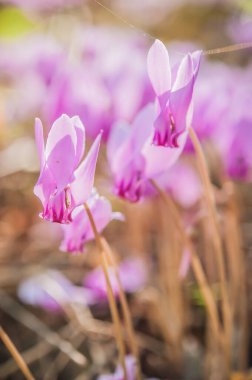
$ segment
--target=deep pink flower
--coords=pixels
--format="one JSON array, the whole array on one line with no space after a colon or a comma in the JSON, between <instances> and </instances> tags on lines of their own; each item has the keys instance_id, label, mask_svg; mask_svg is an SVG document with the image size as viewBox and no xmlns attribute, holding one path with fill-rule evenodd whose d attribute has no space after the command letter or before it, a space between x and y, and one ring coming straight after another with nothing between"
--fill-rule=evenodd
<instances>
[{"instance_id":1,"label":"deep pink flower","mask_svg":"<svg viewBox=\"0 0 252 380\"><path fill-rule=\"evenodd\" d=\"M107 146L108 159L114 178L114 189L116 194L132 202L136 202L144 195L148 189L150 179L155 179L170 168L176 161L182 152L186 139L187 135L183 133L179 135L177 140L179 146L175 149L168 147L156 146L152 144L153 130L153 126L156 115L154 105L148 105L142 110L137 115L131 126L126 123L121 122L113 126Z\"/></svg>"},{"instance_id":2,"label":"deep pink flower","mask_svg":"<svg viewBox=\"0 0 252 380\"><path fill-rule=\"evenodd\" d=\"M162 41L156 40L150 49L148 55L147 63L149 76L156 95L156 100L157 116L154 122L155 132L153 138L153 145L175 148L179 146L178 138L184 133L186 133L188 127L191 123L192 111L192 99L194 86L198 71L202 52L198 50L191 54L187 54L182 60L179 66L171 69L168 52Z\"/></svg>"},{"instance_id":3,"label":"deep pink flower","mask_svg":"<svg viewBox=\"0 0 252 380\"><path fill-rule=\"evenodd\" d=\"M137 258L129 258L122 261L119 265L118 270L123 289L127 293L133 293L142 289L146 283L148 275L147 270L144 263L141 259ZM96 296L98 300L107 300L107 291L105 278L101 268L97 268L92 271L86 275L83 283L84 287L92 290ZM112 267L110 269L110 279L114 294L117 297L119 294L119 289L115 273Z\"/></svg>"},{"instance_id":4,"label":"deep pink flower","mask_svg":"<svg viewBox=\"0 0 252 380\"><path fill-rule=\"evenodd\" d=\"M72 213L72 224L62 225L62 228L64 233L64 237L60 247L63 251L75 253L78 253L83 251L85 243L90 240L94 239L94 234L86 211L83 206L78 206ZM112 208L110 203L105 197L99 196L94 188L92 194L89 198L87 202L95 222L98 232L101 232L107 225L111 220L115 219L119 220L123 220L123 215L118 212L112 212Z\"/></svg>"},{"instance_id":5,"label":"deep pink flower","mask_svg":"<svg viewBox=\"0 0 252 380\"><path fill-rule=\"evenodd\" d=\"M43 207L43 211L41 217L52 222L65 223L71 222L73 209L87 201L91 193L93 187L96 164L100 145L101 132L97 137L84 160L80 164L85 148L85 130L83 124L77 116L71 118L66 115L63 115L55 121L50 130L47 139L46 145L44 146L43 128L41 120L36 118L35 127L35 133L40 162L40 176L37 183L34 188L35 195L41 200Z\"/></svg>"}]
</instances>

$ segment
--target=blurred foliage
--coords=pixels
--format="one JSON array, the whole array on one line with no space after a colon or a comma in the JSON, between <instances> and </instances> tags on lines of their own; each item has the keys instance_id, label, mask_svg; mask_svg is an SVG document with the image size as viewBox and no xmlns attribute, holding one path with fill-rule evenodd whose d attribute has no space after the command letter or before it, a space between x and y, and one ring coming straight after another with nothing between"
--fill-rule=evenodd
<instances>
[{"instance_id":1,"label":"blurred foliage","mask_svg":"<svg viewBox=\"0 0 252 380\"><path fill-rule=\"evenodd\" d=\"M14 38L30 31L34 28L34 23L29 19L26 16L20 9L13 7L2 7L4 8L0 8L0 38Z\"/></svg>"},{"instance_id":2,"label":"blurred foliage","mask_svg":"<svg viewBox=\"0 0 252 380\"><path fill-rule=\"evenodd\" d=\"M242 0L241 3L241 7L244 12L251 13L252 15L252 1L250 0Z\"/></svg>"}]
</instances>

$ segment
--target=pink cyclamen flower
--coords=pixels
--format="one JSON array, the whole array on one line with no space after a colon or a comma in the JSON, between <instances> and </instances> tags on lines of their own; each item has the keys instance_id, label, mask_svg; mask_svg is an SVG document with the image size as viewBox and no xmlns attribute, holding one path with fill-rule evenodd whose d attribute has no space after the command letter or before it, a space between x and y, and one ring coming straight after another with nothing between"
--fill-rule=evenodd
<instances>
[{"instance_id":1,"label":"pink cyclamen flower","mask_svg":"<svg viewBox=\"0 0 252 380\"><path fill-rule=\"evenodd\" d=\"M149 51L147 61L148 73L156 95L156 100L157 116L154 123L153 145L176 148L180 145L178 139L181 134L186 133L188 126L190 126L192 114L192 99L194 86L198 71L202 52L198 50L191 54L187 54L182 60L179 66L171 68L167 49L161 41L156 40Z\"/></svg>"},{"instance_id":2,"label":"pink cyclamen flower","mask_svg":"<svg viewBox=\"0 0 252 380\"><path fill-rule=\"evenodd\" d=\"M133 293L142 289L147 281L148 273L146 267L144 263L141 259L137 258L127 258L120 263L118 269L119 274L121 282L123 288L126 293ZM90 289L96 296L97 300L107 300L107 292L106 281L104 275L101 268L97 268L87 274L83 282L84 288ZM115 273L113 268L110 268L110 279L114 295L117 297L119 294L119 288Z\"/></svg>"},{"instance_id":3,"label":"pink cyclamen flower","mask_svg":"<svg viewBox=\"0 0 252 380\"><path fill-rule=\"evenodd\" d=\"M40 199L43 206L43 210L41 217L51 222L68 223L72 221L72 210L87 201L91 193L93 187L96 164L100 145L101 133L97 137L84 160L80 164L85 148L85 129L79 117L75 116L71 118L66 115L61 115L53 124L48 134L46 145L44 145L43 128L42 123L40 119L36 119L35 126L35 134L40 162L40 176L34 188L35 195Z\"/></svg>"},{"instance_id":4,"label":"pink cyclamen flower","mask_svg":"<svg viewBox=\"0 0 252 380\"><path fill-rule=\"evenodd\" d=\"M21 282L18 288L18 296L24 303L41 307L47 310L58 312L62 310L62 306L72 303L75 303L83 305L91 305L97 302L95 294L89 289L85 289L79 286L76 286L61 273L55 270L46 270L48 271L33 275Z\"/></svg>"},{"instance_id":5,"label":"pink cyclamen flower","mask_svg":"<svg viewBox=\"0 0 252 380\"><path fill-rule=\"evenodd\" d=\"M178 203L184 208L189 208L195 205L197 201L201 198L202 194L202 188L200 179L197 173L194 168L185 161L180 160L176 163L170 168L167 172L156 178L157 184L165 191L169 192L173 199Z\"/></svg>"},{"instance_id":6,"label":"pink cyclamen flower","mask_svg":"<svg viewBox=\"0 0 252 380\"><path fill-rule=\"evenodd\" d=\"M94 239L94 234L86 211L83 206L76 207L72 214L72 224L62 225L64 236L60 249L63 251L75 253L82 252L84 248L85 243L90 240ZM93 188L93 191L87 202L89 208L92 214L98 232L101 232L107 225L111 220L115 219L119 220L123 220L123 215L118 212L112 212L112 208L110 203L105 197L99 196L97 192Z\"/></svg>"},{"instance_id":7,"label":"pink cyclamen flower","mask_svg":"<svg viewBox=\"0 0 252 380\"><path fill-rule=\"evenodd\" d=\"M124 122L120 122L113 126L107 145L107 151L109 164L114 177L114 190L117 195L126 199L132 202L136 202L143 196L148 194L148 189L150 185L150 180L155 179L170 168L177 160L182 152L187 135L182 133L177 140L179 144L178 148L174 149L169 147L158 146L152 145L153 126L156 115L154 105L150 104L140 111L133 122L131 126Z\"/></svg>"}]
</instances>

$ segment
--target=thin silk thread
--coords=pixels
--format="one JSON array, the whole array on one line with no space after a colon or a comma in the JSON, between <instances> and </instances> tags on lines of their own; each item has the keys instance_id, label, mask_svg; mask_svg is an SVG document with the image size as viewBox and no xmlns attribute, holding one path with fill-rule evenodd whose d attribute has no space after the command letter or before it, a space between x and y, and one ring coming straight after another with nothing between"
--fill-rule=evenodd
<instances>
[{"instance_id":1,"label":"thin silk thread","mask_svg":"<svg viewBox=\"0 0 252 380\"><path fill-rule=\"evenodd\" d=\"M244 42L236 44L230 45L224 47L211 49L203 51L203 55L215 55L224 53L228 53L241 50L247 49L252 47L252 41L250 42ZM154 40L157 38L142 29L133 24L129 22L123 17L116 12L99 1L97 0L93 0L95 3L104 9L114 17L116 18L133 29L139 32L146 37L148 37Z\"/></svg>"}]
</instances>

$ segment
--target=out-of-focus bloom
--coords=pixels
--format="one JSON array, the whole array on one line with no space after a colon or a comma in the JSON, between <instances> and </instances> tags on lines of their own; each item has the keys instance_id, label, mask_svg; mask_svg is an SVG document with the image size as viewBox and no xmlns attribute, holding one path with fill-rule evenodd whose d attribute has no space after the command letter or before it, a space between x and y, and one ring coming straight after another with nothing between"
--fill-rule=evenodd
<instances>
[{"instance_id":1,"label":"out-of-focus bloom","mask_svg":"<svg viewBox=\"0 0 252 380\"><path fill-rule=\"evenodd\" d=\"M137 258L128 258L121 262L118 269L120 278L123 288L126 293L133 293L142 289L147 281L147 270L142 260ZM91 289L99 300L106 300L107 296L106 283L104 275L100 267L87 274L85 278L83 283L85 288ZM110 279L113 290L115 296L118 296L119 292L119 289L116 277L113 268L110 268Z\"/></svg>"},{"instance_id":2,"label":"out-of-focus bloom","mask_svg":"<svg viewBox=\"0 0 252 380\"><path fill-rule=\"evenodd\" d=\"M156 95L156 99L157 117L154 122L155 132L153 138L153 145L162 146L173 148L177 148L179 144L178 138L183 134L187 133L187 128L191 125L192 111L192 98L194 86L198 71L202 52L198 51L191 54L187 54L182 60L179 66L171 69L168 52L162 41L156 40L150 49L148 55L147 63L149 76Z\"/></svg>"},{"instance_id":3,"label":"out-of-focus bloom","mask_svg":"<svg viewBox=\"0 0 252 380\"><path fill-rule=\"evenodd\" d=\"M250 105L251 79L252 67L243 68L242 71L239 67L225 65L218 63L208 63L203 69L195 90L194 103L194 113L192 125L196 132L202 143L209 141L214 149L217 153L220 160L220 167L226 175L235 180L250 181L252 177L251 169L252 167L252 156L250 146L252 127L252 113ZM192 150L191 144L187 143L186 150ZM209 75L212 78L210 82L207 79ZM217 95L212 96L213 92ZM236 85L239 81L239 86Z\"/></svg>"},{"instance_id":4,"label":"out-of-focus bloom","mask_svg":"<svg viewBox=\"0 0 252 380\"><path fill-rule=\"evenodd\" d=\"M80 59L73 62L71 66L67 65L62 65L52 84L49 95L45 105L45 116L50 122L56 118L64 112L70 115L79 114L86 127L86 134L92 138L97 135L100 129L104 129L103 140L107 140L112 124L119 119L131 122L139 110L150 101L154 100L154 94L149 81L146 68L146 47L142 39L134 33L125 32L125 30L113 27L96 27L78 30L75 37ZM130 54L134 54L134 62L127 59ZM110 48L116 46L115 50Z\"/></svg>"},{"instance_id":5,"label":"out-of-focus bloom","mask_svg":"<svg viewBox=\"0 0 252 380\"><path fill-rule=\"evenodd\" d=\"M199 76L194 89L194 109L192 122L192 126L201 142L211 138L214 133L221 134L222 129L225 127L227 115L234 112L230 110L230 102L236 89L233 80L234 76L240 79L240 73L236 72L235 68L231 69L228 65L218 62L219 63L205 62L199 74ZM190 139L187 139L185 150L187 152L192 152L193 148Z\"/></svg>"},{"instance_id":6,"label":"out-of-focus bloom","mask_svg":"<svg viewBox=\"0 0 252 380\"><path fill-rule=\"evenodd\" d=\"M196 172L192 166L180 160L165 173L156 179L157 184L165 191L169 192L173 199L180 204L183 208L189 208L193 206L200 198L202 194L202 189L201 182Z\"/></svg>"},{"instance_id":7,"label":"out-of-focus bloom","mask_svg":"<svg viewBox=\"0 0 252 380\"><path fill-rule=\"evenodd\" d=\"M45 84L49 84L59 68L61 67L66 57L63 49L57 41L51 37L38 34L27 36L23 36L12 41L1 41L0 46L1 51L0 62L0 73L1 79L12 81L21 77L19 76L33 75L37 75ZM25 49L26 54L23 53Z\"/></svg>"},{"instance_id":8,"label":"out-of-focus bloom","mask_svg":"<svg viewBox=\"0 0 252 380\"><path fill-rule=\"evenodd\" d=\"M132 202L138 201L147 191L150 185L148 180L154 179L169 169L176 161L182 152L187 136L184 132L177 137L178 147L175 149L168 147L156 146L152 144L153 126L156 115L155 110L153 105L148 105L137 115L131 126L122 122L114 125L108 142L107 149L108 159L114 178L114 188L116 194Z\"/></svg>"},{"instance_id":9,"label":"out-of-focus bloom","mask_svg":"<svg viewBox=\"0 0 252 380\"><path fill-rule=\"evenodd\" d=\"M7 84L8 88L3 99L6 118L9 125L26 122L32 119L43 110L44 104L51 91L50 87L57 72L59 72L66 59L66 56L63 49L57 41L51 38L38 34L18 38L13 41L0 41L0 48L1 52L0 61L0 78L2 83ZM29 87L29 92L26 91Z\"/></svg>"},{"instance_id":10,"label":"out-of-focus bloom","mask_svg":"<svg viewBox=\"0 0 252 380\"><path fill-rule=\"evenodd\" d=\"M235 180L246 181L251 181L252 177L252 152L251 148L252 130L252 111L250 105L251 79L251 68L249 68L247 72L243 72L240 76L240 86L235 91L230 99L229 109L233 111L226 113L225 123L219 127L211 137L215 148L218 152L223 164L223 169L226 175Z\"/></svg>"},{"instance_id":11,"label":"out-of-focus bloom","mask_svg":"<svg viewBox=\"0 0 252 380\"><path fill-rule=\"evenodd\" d=\"M226 171L230 178L237 180L252 181L252 151L251 147L252 135L252 118L247 120L245 116L244 118L241 118L239 122L237 122L233 128L232 134L232 138L223 158Z\"/></svg>"},{"instance_id":12,"label":"out-of-focus bloom","mask_svg":"<svg viewBox=\"0 0 252 380\"><path fill-rule=\"evenodd\" d=\"M94 234L86 211L83 206L78 206L72 213L72 224L62 225L63 233L64 231L64 237L60 247L63 251L75 253L82 252L87 241L94 239ZM99 196L97 192L94 189L92 194L89 198L87 202L89 208L91 212L95 222L98 232L101 232L107 225L111 220L115 219L119 220L123 220L123 215L118 212L112 212L112 208L110 203L105 197Z\"/></svg>"},{"instance_id":13,"label":"out-of-focus bloom","mask_svg":"<svg viewBox=\"0 0 252 380\"><path fill-rule=\"evenodd\" d=\"M135 380L136 378L136 359L131 355L127 355L125 359L126 364L126 368L128 380ZM123 380L124 378L123 370L121 366L122 365L118 365L114 374L102 375L98 377L98 380Z\"/></svg>"},{"instance_id":14,"label":"out-of-focus bloom","mask_svg":"<svg viewBox=\"0 0 252 380\"><path fill-rule=\"evenodd\" d=\"M236 43L251 42L252 40L252 17L245 14L241 14L243 15L239 18L235 17L229 22L227 30L229 34Z\"/></svg>"},{"instance_id":15,"label":"out-of-focus bloom","mask_svg":"<svg viewBox=\"0 0 252 380\"><path fill-rule=\"evenodd\" d=\"M85 130L83 124L77 116L71 118L66 115L63 115L54 122L48 135L46 144L44 147L43 127L40 119L36 119L35 128L35 134L40 162L40 176L37 183L34 188L35 195L40 199L43 206L42 218L53 222L64 223L68 223L72 221L72 213L73 209L87 201L91 193L93 187L96 164L100 145L101 132L97 137L84 160L80 164L85 148Z\"/></svg>"},{"instance_id":16,"label":"out-of-focus bloom","mask_svg":"<svg viewBox=\"0 0 252 380\"><path fill-rule=\"evenodd\" d=\"M55 270L48 270L46 272L31 276L20 283L18 290L18 296L25 303L44 308L53 311L60 311L64 305L65 306L70 303L78 303L84 305L90 305L96 302L95 296L91 290L73 285L63 274Z\"/></svg>"}]
</instances>

